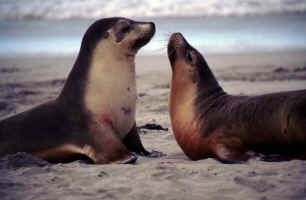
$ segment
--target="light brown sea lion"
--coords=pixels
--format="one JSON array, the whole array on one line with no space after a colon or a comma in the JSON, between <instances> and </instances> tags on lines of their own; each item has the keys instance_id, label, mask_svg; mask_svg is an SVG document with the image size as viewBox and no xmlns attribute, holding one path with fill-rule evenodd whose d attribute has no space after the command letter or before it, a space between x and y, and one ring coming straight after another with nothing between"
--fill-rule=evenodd
<instances>
[{"instance_id":1,"label":"light brown sea lion","mask_svg":"<svg viewBox=\"0 0 306 200\"><path fill-rule=\"evenodd\" d=\"M172 69L171 91L169 99L169 108L172 127L177 142L188 157L193 160L197 160L210 157L214 157L226 163L246 161L251 156L246 152L251 151L265 154L280 154L286 159L298 158L302 159L306 159L306 90L274 93L257 96L235 96L227 94L220 86L214 76L202 55L188 43L180 33L175 33L170 37L168 45L168 55Z\"/></svg>"},{"instance_id":2,"label":"light brown sea lion","mask_svg":"<svg viewBox=\"0 0 306 200\"><path fill-rule=\"evenodd\" d=\"M0 122L0 156L21 152L31 153L43 159L54 162L62 162L70 160L79 155L84 155L91 159L94 163L101 164L116 162L117 163L130 163L136 161L137 157L132 152L144 155L151 154L144 149L137 131L135 121L136 97L135 62L135 55L140 48L149 42L155 32L155 24L146 22L138 22L123 18L105 18L97 21L89 27L83 38L78 57L60 95L54 100L30 110L4 120Z\"/></svg>"}]
</instances>

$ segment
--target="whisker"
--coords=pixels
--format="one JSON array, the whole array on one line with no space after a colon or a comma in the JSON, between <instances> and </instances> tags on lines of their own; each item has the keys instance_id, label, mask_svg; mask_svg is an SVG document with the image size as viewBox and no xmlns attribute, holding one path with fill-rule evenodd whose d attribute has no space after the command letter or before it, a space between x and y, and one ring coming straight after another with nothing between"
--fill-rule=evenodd
<instances>
[{"instance_id":1,"label":"whisker","mask_svg":"<svg viewBox=\"0 0 306 200\"><path fill-rule=\"evenodd\" d=\"M159 39L154 41L158 42L160 47L156 49L155 49L151 52L155 53L159 53L164 54L165 52L168 53L168 43L169 39L172 34L171 32L165 32L161 34L163 36ZM176 50L172 50L169 54L173 54L175 51Z\"/></svg>"},{"instance_id":2,"label":"whisker","mask_svg":"<svg viewBox=\"0 0 306 200\"><path fill-rule=\"evenodd\" d=\"M157 42L166 42L166 40L164 39L161 39L157 40Z\"/></svg>"},{"instance_id":3,"label":"whisker","mask_svg":"<svg viewBox=\"0 0 306 200\"><path fill-rule=\"evenodd\" d=\"M167 32L163 34L165 36L169 38L172 34L171 32Z\"/></svg>"},{"instance_id":4,"label":"whisker","mask_svg":"<svg viewBox=\"0 0 306 200\"><path fill-rule=\"evenodd\" d=\"M153 49L153 53L159 53L164 54L164 53L166 49L162 47L154 50Z\"/></svg>"}]
</instances>

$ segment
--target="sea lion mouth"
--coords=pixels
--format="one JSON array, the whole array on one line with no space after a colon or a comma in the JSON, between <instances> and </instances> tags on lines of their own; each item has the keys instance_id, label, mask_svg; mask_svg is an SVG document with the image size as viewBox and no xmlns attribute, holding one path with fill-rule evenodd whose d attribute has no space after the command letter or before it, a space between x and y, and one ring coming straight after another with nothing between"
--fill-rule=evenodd
<instances>
[{"instance_id":1,"label":"sea lion mouth","mask_svg":"<svg viewBox=\"0 0 306 200\"><path fill-rule=\"evenodd\" d=\"M169 43L171 43L175 45L176 44L177 46L184 45L189 45L185 38L184 37L182 33L178 32L177 33L173 33L170 37L169 39Z\"/></svg>"},{"instance_id":2,"label":"sea lion mouth","mask_svg":"<svg viewBox=\"0 0 306 200\"><path fill-rule=\"evenodd\" d=\"M168 49L168 57L170 61L171 65L174 64L175 60L176 59L178 55L177 54L179 50L187 44L188 44L181 33L174 33L170 36L169 40L168 45L167 51Z\"/></svg>"},{"instance_id":3,"label":"sea lion mouth","mask_svg":"<svg viewBox=\"0 0 306 200\"><path fill-rule=\"evenodd\" d=\"M154 36L155 32L155 24L151 22L150 22L146 24L150 24L150 29L148 31L144 31L135 41L131 48L133 50L137 50L146 45L151 39Z\"/></svg>"},{"instance_id":4,"label":"sea lion mouth","mask_svg":"<svg viewBox=\"0 0 306 200\"><path fill-rule=\"evenodd\" d=\"M176 49L172 42L169 42L168 45L168 49L167 47L168 51L168 57L171 65L173 65L176 58Z\"/></svg>"}]
</instances>

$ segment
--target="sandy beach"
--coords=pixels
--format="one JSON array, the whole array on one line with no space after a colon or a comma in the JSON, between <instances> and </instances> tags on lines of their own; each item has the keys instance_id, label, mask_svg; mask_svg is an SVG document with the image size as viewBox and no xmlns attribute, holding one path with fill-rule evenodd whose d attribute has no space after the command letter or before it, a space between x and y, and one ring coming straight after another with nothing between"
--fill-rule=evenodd
<instances>
[{"instance_id":1,"label":"sandy beach","mask_svg":"<svg viewBox=\"0 0 306 200\"><path fill-rule=\"evenodd\" d=\"M24 153L10 155L0 159L0 199L6 200L21 199L25 200L36 199L46 200L59 199L67 200L72 199L128 199L145 200L149 199L184 200L211 199L246 200L259 200L306 199L306 161L297 160L278 162L269 162L263 161L258 157L254 158L243 164L223 164L216 160L211 158L198 161L191 161L186 157L177 144L172 133L168 110L169 83L171 75L170 65L166 56L138 56L136 60L137 86L138 91L136 120L139 127L145 126L139 129L144 146L151 151L160 151L166 155L159 158L151 158L139 157L135 165L94 165L79 161L63 164L51 164ZM254 95L289 90L306 89L306 51L301 51L291 52L214 55L204 55L211 68L224 90L231 94ZM16 56L16 58L0 58L0 120L38 105L55 98L59 93L74 62L75 56L54 56L38 55L36 56ZM145 128L147 124L159 125L166 130L149 129Z\"/></svg>"}]
</instances>

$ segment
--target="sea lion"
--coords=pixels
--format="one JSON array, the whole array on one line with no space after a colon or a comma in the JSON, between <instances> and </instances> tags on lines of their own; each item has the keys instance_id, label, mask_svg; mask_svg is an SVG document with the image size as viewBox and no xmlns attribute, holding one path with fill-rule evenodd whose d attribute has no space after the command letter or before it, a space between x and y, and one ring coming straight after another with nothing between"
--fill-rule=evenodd
<instances>
[{"instance_id":1,"label":"sea lion","mask_svg":"<svg viewBox=\"0 0 306 200\"><path fill-rule=\"evenodd\" d=\"M123 18L106 18L97 21L90 26L84 36L78 56L65 84L59 96L54 100L30 110L4 120L0 122L0 157L18 152L28 152L48 161L55 162L63 162L79 155L85 155L97 164L115 163L130 163L136 161L137 157L129 152L135 152L142 155L149 155L150 153L144 149L137 131L135 120L136 96L135 63L135 56L138 50L149 42L155 32L155 25L151 22L138 22Z\"/></svg>"},{"instance_id":2,"label":"sea lion","mask_svg":"<svg viewBox=\"0 0 306 200\"><path fill-rule=\"evenodd\" d=\"M171 91L169 97L169 109L172 127L177 142L187 156L193 160L197 160L210 157L214 157L225 163L242 162L248 160L250 157L249 151L265 155L278 154L287 159L299 158L306 159L306 90L274 93L257 96L235 96L227 94L220 86L202 55L186 41L182 34L178 33L173 33L170 38L168 45L168 56L172 70Z\"/></svg>"}]
</instances>

